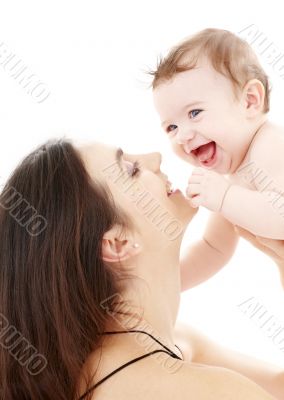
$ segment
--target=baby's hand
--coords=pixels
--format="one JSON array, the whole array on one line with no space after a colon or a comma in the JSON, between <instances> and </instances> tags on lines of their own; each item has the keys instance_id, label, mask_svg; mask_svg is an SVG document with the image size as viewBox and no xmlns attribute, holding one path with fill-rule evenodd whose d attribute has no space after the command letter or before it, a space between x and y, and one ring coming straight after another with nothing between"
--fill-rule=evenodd
<instances>
[{"instance_id":1,"label":"baby's hand","mask_svg":"<svg viewBox=\"0 0 284 400\"><path fill-rule=\"evenodd\" d=\"M213 171L208 170L200 168L195 168L191 176L188 181L188 186L186 190L186 194L190 200L192 207L196 207L203 206L207 208L212 211L217 212L221 211L222 206L224 198L231 184L221 175Z\"/></svg>"}]
</instances>

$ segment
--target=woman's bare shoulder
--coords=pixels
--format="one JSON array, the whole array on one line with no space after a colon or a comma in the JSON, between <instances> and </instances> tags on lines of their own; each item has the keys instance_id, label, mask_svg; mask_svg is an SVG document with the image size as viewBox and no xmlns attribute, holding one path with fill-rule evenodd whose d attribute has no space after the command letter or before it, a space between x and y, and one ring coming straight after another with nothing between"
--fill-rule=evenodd
<instances>
[{"instance_id":1,"label":"woman's bare shoulder","mask_svg":"<svg viewBox=\"0 0 284 400\"><path fill-rule=\"evenodd\" d=\"M178 387L178 391L175 398L180 399L193 398L197 400L214 400L218 398L218 400L241 400L245 399L256 400L271 400L275 399L253 382L241 375L225 368L204 366L200 365L192 364L185 362L183 367L178 372L175 378L175 387Z\"/></svg>"},{"instance_id":2,"label":"woman's bare shoulder","mask_svg":"<svg viewBox=\"0 0 284 400\"><path fill-rule=\"evenodd\" d=\"M120 371L120 375L116 375L110 380L105 382L94 395L93 399L108 400L113 399L114 393L117 400L130 400L135 396L135 400L155 400L160 397L166 400L172 400L172 398L179 400L191 399L200 400L241 400L245 399L256 400L274 400L254 383L240 375L224 368L206 366L194 363L190 363L186 361L174 360L170 357L163 354L159 360L152 358L142 360L140 364L134 364L132 369Z\"/></svg>"},{"instance_id":3,"label":"woman's bare shoulder","mask_svg":"<svg viewBox=\"0 0 284 400\"><path fill-rule=\"evenodd\" d=\"M175 343L181 348L185 362L180 362L182 365L175 377L176 384L180 389L179 395L181 399L185 399L184 394L189 392L196 397L193 398L200 399L209 400L218 398L219 400L223 399L238 400L248 398L251 400L274 399L270 395L254 382L243 375L230 369L219 366L202 365L200 354L205 351L210 350L211 342L208 342L206 337L203 337L198 330L181 322L177 322L175 330Z\"/></svg>"},{"instance_id":4,"label":"woman's bare shoulder","mask_svg":"<svg viewBox=\"0 0 284 400\"><path fill-rule=\"evenodd\" d=\"M133 399L134 394L136 400L155 400L160 397L166 400L170 400L174 398L177 400L189 399L202 400L212 400L218 398L218 400L239 400L243 399L258 400L273 400L261 389L248 379L225 368L208 366L194 362L191 351L191 347L194 347L195 340L192 339L193 346L186 347L188 337L191 328L186 325L183 328L180 324L175 333L175 342L181 349L184 356L184 361L177 360L164 353L158 353L150 357L145 358L137 363L132 364L130 368L125 368L108 380L98 388L95 398L99 400L109 400L113 398L113 392L117 400L127 400ZM110 371L114 369L113 364L114 360L112 356L110 359L110 365L103 370L101 376L97 376L96 380L100 380L104 376ZM123 362L119 359L118 365Z\"/></svg>"}]
</instances>

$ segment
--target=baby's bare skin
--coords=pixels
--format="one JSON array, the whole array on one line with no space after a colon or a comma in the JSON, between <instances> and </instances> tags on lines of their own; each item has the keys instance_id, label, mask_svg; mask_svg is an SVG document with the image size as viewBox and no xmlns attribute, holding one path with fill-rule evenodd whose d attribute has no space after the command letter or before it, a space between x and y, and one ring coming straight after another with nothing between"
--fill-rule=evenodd
<instances>
[{"instance_id":1,"label":"baby's bare skin","mask_svg":"<svg viewBox=\"0 0 284 400\"><path fill-rule=\"evenodd\" d=\"M283 157L284 147L284 129L266 121L261 127L255 136L253 141L244 160L236 172L229 176L231 185L224 199L221 214L233 224L238 225L256 235L273 239L284 240L284 161Z\"/></svg>"},{"instance_id":2,"label":"baby's bare skin","mask_svg":"<svg viewBox=\"0 0 284 400\"><path fill-rule=\"evenodd\" d=\"M182 159L196 167L189 179L186 192L193 207L203 206L213 212L202 239L189 248L181 261L182 275L182 291L209 278L228 262L235 250L239 238L233 226L239 226L254 235L270 239L284 240L284 129L269 122L263 110L265 91L261 82L256 79L249 80L236 99L231 82L226 76L216 72L207 59L199 60L196 68L177 74L170 80L162 82L153 90L154 103L162 121L162 125L171 143L173 151Z\"/></svg>"}]
</instances>

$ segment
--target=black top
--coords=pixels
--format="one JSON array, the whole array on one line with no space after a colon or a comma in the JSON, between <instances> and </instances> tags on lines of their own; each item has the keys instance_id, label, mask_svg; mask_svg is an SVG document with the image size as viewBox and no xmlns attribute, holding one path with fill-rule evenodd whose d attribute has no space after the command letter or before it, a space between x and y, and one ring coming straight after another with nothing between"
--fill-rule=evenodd
<instances>
[{"instance_id":1,"label":"black top","mask_svg":"<svg viewBox=\"0 0 284 400\"><path fill-rule=\"evenodd\" d=\"M113 375L121 370L125 368L129 365L142 359L159 352L163 352L168 354L172 357L180 360L184 360L178 356L167 347L164 345L158 340L150 334L141 330L131 330L129 331L125 331L107 332L101 333L104 334L116 334L121 333L138 332L145 333L158 343L167 350L160 349L156 350L155 350L149 353L145 354L130 361L124 364L118 368L116 369L86 391L79 399L80 400L81 400L85 399L88 394L92 392L95 388ZM175 345L179 350L182 353L178 346Z\"/></svg>"}]
</instances>

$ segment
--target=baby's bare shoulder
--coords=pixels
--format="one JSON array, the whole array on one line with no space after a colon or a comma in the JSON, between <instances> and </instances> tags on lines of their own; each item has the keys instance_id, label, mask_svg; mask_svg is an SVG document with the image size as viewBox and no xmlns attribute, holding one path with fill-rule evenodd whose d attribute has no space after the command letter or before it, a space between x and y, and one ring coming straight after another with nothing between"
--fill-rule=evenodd
<instances>
[{"instance_id":1,"label":"baby's bare shoulder","mask_svg":"<svg viewBox=\"0 0 284 400\"><path fill-rule=\"evenodd\" d=\"M249 161L254 163L260 168L262 168L268 172L272 173L277 173L281 166L284 162L283 156L284 148L284 127L269 123L269 124L264 126L256 136L251 145L249 153Z\"/></svg>"},{"instance_id":2,"label":"baby's bare shoulder","mask_svg":"<svg viewBox=\"0 0 284 400\"><path fill-rule=\"evenodd\" d=\"M269 148L284 147L284 127L272 123L268 123L263 126L255 136L254 140L252 142L251 147L251 151L252 155L256 155L260 152L265 152L265 153L269 152Z\"/></svg>"}]
</instances>

